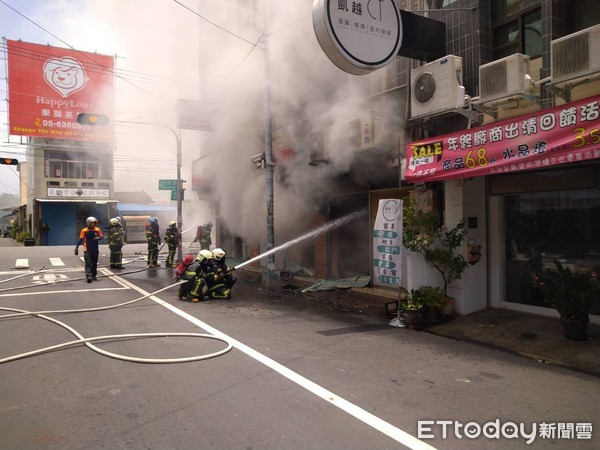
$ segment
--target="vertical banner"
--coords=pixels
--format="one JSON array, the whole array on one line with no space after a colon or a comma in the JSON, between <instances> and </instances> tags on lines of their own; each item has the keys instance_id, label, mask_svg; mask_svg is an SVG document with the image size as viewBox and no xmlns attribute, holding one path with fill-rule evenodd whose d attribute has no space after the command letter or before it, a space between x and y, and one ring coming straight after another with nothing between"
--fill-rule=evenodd
<instances>
[{"instance_id":1,"label":"vertical banner","mask_svg":"<svg viewBox=\"0 0 600 450\"><path fill-rule=\"evenodd\" d=\"M398 199L379 199L378 211L373 232L373 284L381 286L400 286L401 281L402 259L402 230L403 208L403 201Z\"/></svg>"}]
</instances>

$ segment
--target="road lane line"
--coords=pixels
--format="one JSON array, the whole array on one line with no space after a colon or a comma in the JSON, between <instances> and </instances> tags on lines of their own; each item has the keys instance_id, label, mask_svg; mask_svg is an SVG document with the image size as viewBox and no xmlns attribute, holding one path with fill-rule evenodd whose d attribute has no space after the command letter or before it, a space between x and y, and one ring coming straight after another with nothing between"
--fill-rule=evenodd
<instances>
[{"instance_id":1,"label":"road lane line","mask_svg":"<svg viewBox=\"0 0 600 450\"><path fill-rule=\"evenodd\" d=\"M411 449L420 450L435 450L435 448L350 402L328 390L255 350L216 329L195 317L151 294L148 298L217 337L224 339L242 352L282 375L288 379L375 429ZM147 291L128 281L123 279L123 283L144 295L150 295Z\"/></svg>"},{"instance_id":2,"label":"road lane line","mask_svg":"<svg viewBox=\"0 0 600 450\"><path fill-rule=\"evenodd\" d=\"M54 290L32 291L17 293L16 292L5 294L0 294L0 297L7 297L30 296L40 295L55 294L75 293L88 292L107 291L126 290L130 290L130 287L115 287L111 288L92 288L80 289L58 290L52 291ZM47 283L43 285L40 284L40 287L47 286L52 283Z\"/></svg>"},{"instance_id":3,"label":"road lane line","mask_svg":"<svg viewBox=\"0 0 600 450\"><path fill-rule=\"evenodd\" d=\"M49 259L52 266L65 266L65 264L62 260L61 258L55 257L57 258L50 257Z\"/></svg>"},{"instance_id":4,"label":"road lane line","mask_svg":"<svg viewBox=\"0 0 600 450\"><path fill-rule=\"evenodd\" d=\"M21 269L25 269L29 268L28 258L27 260L27 258L23 259L17 259L15 264L14 268Z\"/></svg>"}]
</instances>

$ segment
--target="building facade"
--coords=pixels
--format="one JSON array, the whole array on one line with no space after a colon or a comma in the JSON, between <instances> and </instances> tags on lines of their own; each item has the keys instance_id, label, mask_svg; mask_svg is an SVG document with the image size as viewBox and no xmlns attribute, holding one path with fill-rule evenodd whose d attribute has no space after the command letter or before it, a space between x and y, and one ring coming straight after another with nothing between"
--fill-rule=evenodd
<instances>
[{"instance_id":1,"label":"building facade","mask_svg":"<svg viewBox=\"0 0 600 450\"><path fill-rule=\"evenodd\" d=\"M466 314L492 306L553 315L555 311L544 307L531 288L531 273L557 258L576 270L592 269L600 264L600 247L593 228L600 211L600 166L597 152L579 159L553 160L538 166L524 167L468 176L458 173L439 178L423 176L418 179L405 176L409 144L439 136L468 136L509 120L517 124L529 117L554 111L560 115L587 99L591 110L599 106L600 84L600 46L600 4L593 0L399 0L398 7L446 24L446 55L434 70L432 62L399 57L390 65L364 76L348 76L347 80L362 96L354 105L343 147L330 136L341 133L324 118L319 125L291 110L272 119L273 147L278 182L286 184L286 165L308 163L306 170L317 174L339 153L350 148L353 156L346 172L336 175L329 190L323 193L313 208L315 227L363 208L369 213L285 252L288 257L320 278L337 278L372 274L372 232L379 199L417 197L450 228L464 218L468 228L466 240L481 245L481 260L467 269L462 278L451 285L448 293L456 299L456 312ZM441 285L441 280L419 255L405 251L401 277L404 288L415 289L423 285ZM574 37L573 51L560 52L559 39ZM581 132L598 149L598 130ZM494 85L504 78L481 69L504 70L506 87ZM278 267L285 270L285 258L279 258ZM255 249L265 244L247 243ZM516 61L515 68L502 66ZM584 61L572 57L579 52Z\"/></svg>"},{"instance_id":2,"label":"building facade","mask_svg":"<svg viewBox=\"0 0 600 450\"><path fill-rule=\"evenodd\" d=\"M113 179L113 150L111 145L94 142L33 138L29 139L24 190L27 194L27 203L28 229L38 245L67 245L74 244L78 238L80 229L86 226L86 217L93 216L97 218L99 227L103 228L108 225L109 218L116 215Z\"/></svg>"}]
</instances>

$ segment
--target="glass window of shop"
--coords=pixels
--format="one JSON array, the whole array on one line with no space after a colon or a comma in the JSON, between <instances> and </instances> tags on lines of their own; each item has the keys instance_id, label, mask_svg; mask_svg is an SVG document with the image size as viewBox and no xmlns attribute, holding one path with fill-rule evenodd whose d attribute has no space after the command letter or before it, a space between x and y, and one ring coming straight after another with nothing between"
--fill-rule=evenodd
<instances>
[{"instance_id":1,"label":"glass window of shop","mask_svg":"<svg viewBox=\"0 0 600 450\"><path fill-rule=\"evenodd\" d=\"M531 57L541 56L542 52L542 22L540 0L525 0L517 1L506 0L494 2L493 17L493 37L494 59L499 59L517 53L525 54Z\"/></svg>"},{"instance_id":2,"label":"glass window of shop","mask_svg":"<svg viewBox=\"0 0 600 450\"><path fill-rule=\"evenodd\" d=\"M538 306L547 306L539 291L532 287L532 272L554 267L555 258L571 270L584 272L594 270L600 267L600 234L597 230L597 225L600 221L600 190L597 186L598 170L594 165L581 168L577 168L542 171L525 175L513 175L491 182L492 190L504 192L505 265L506 272L506 301L514 303Z\"/></svg>"},{"instance_id":3,"label":"glass window of shop","mask_svg":"<svg viewBox=\"0 0 600 450\"><path fill-rule=\"evenodd\" d=\"M600 23L600 2L597 0L569 0L567 6L567 35L590 27Z\"/></svg>"}]
</instances>

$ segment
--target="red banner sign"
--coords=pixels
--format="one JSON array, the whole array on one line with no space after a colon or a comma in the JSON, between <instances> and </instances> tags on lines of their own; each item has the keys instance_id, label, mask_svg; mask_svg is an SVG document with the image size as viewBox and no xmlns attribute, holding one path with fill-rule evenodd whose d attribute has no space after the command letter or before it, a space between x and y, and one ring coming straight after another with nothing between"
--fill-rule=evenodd
<instances>
[{"instance_id":1,"label":"red banner sign","mask_svg":"<svg viewBox=\"0 0 600 450\"><path fill-rule=\"evenodd\" d=\"M77 124L77 114L82 112L107 115L112 118L114 107L114 58L109 56L17 41L7 40L8 57L9 117L10 134L46 138L113 142L113 126L96 127Z\"/></svg>"},{"instance_id":2,"label":"red banner sign","mask_svg":"<svg viewBox=\"0 0 600 450\"><path fill-rule=\"evenodd\" d=\"M406 147L406 159L405 180L415 183L456 178L462 178L535 169L563 164L600 158L600 95L532 114L421 141L409 143Z\"/></svg>"}]
</instances>

